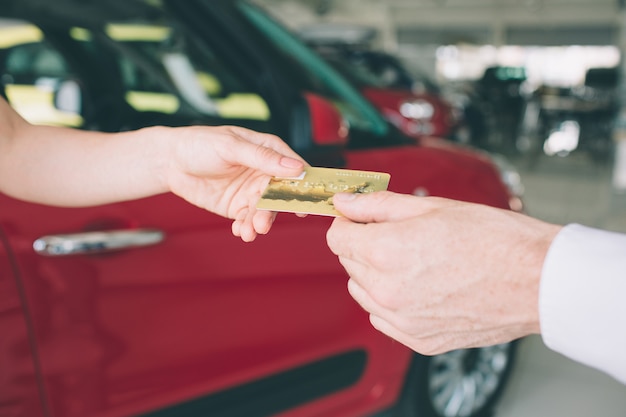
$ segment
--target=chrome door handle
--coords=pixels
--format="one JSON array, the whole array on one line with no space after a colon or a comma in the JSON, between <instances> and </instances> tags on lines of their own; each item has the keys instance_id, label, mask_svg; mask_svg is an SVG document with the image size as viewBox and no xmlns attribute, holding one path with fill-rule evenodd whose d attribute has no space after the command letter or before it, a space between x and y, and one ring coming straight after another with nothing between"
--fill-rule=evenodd
<instances>
[{"instance_id":1,"label":"chrome door handle","mask_svg":"<svg viewBox=\"0 0 626 417\"><path fill-rule=\"evenodd\" d=\"M153 245L161 242L164 238L164 234L162 231L153 229L135 229L133 230L121 230L99 231L69 234L49 235L38 238L33 244L33 248L38 254L48 256L63 256L79 254L90 254Z\"/></svg>"}]
</instances>

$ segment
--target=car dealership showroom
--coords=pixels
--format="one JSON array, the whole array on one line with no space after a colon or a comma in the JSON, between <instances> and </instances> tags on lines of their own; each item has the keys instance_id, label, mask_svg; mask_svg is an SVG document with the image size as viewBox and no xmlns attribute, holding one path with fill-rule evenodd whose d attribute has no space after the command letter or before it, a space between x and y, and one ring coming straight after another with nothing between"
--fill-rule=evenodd
<instances>
[{"instance_id":1,"label":"car dealership showroom","mask_svg":"<svg viewBox=\"0 0 626 417\"><path fill-rule=\"evenodd\" d=\"M626 0L4 0L0 1L0 269L0 417L623 417L626 413L626 283L621 273L626 262Z\"/></svg>"}]
</instances>

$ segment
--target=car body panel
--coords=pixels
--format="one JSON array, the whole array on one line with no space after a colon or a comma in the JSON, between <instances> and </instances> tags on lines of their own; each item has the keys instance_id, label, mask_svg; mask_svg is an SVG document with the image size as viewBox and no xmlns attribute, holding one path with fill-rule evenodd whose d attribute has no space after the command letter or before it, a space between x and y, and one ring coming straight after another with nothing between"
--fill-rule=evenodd
<instances>
[{"instance_id":1,"label":"car body panel","mask_svg":"<svg viewBox=\"0 0 626 417\"><path fill-rule=\"evenodd\" d=\"M33 346L28 326L29 317L23 303L23 288L21 288L21 281L17 275L19 272L11 255L2 227L0 227L0 328L2 332L0 339L0 409L0 415L43 417L44 413L40 388L40 381L36 366L36 360L32 350Z\"/></svg>"},{"instance_id":2,"label":"car body panel","mask_svg":"<svg viewBox=\"0 0 626 417\"><path fill-rule=\"evenodd\" d=\"M248 245L229 234L230 222L191 206L175 196L168 194L132 202L85 209L53 208L22 202L0 195L0 204L4 211L0 225L5 227L21 275L33 327L45 389L49 396L52 416L123 415L140 413L221 390L321 358L359 349L367 352L368 366L357 385L313 404L297 411L292 415L314 415L322 410L329 413L339 404L351 410L368 409L368 398L361 393L372 392L370 401L383 406L392 406L411 356L407 349L371 329L365 313L350 299L345 288L347 275L325 244L325 232L332 219L314 216L302 219L292 215L280 215L271 233ZM451 180L469 164L461 154L445 159L447 163L433 164L437 153L448 153L446 149L412 147L356 151L346 154L349 169L385 169L392 173L391 191L414 193L416 184L431 195L441 195L504 207L506 199L493 199L499 184L483 182L480 191L469 176L451 186ZM158 226L166 235L165 241L154 246L92 256L46 257L33 252L32 243L42 235L97 230ZM414 164L424 163L421 177L403 181Z\"/></svg>"},{"instance_id":3,"label":"car body panel","mask_svg":"<svg viewBox=\"0 0 626 417\"><path fill-rule=\"evenodd\" d=\"M458 127L459 120L453 108L430 83L412 81L407 71L395 57L382 52L378 52L346 43L338 39L333 42L325 39L321 31L321 39L305 35L304 39L326 60L337 70L354 84L367 99L383 114L385 118L409 137L416 139L428 137L450 138ZM422 106L427 106L429 114L414 117L404 112L402 107L412 103L418 103Z\"/></svg>"},{"instance_id":4,"label":"car body panel","mask_svg":"<svg viewBox=\"0 0 626 417\"><path fill-rule=\"evenodd\" d=\"M452 115L451 107L433 94L425 94L414 93L409 90L403 90L387 88L365 87L361 89L362 94L367 98L384 114L386 118L406 134L417 139L426 136L445 138L449 137L455 125ZM431 117L420 119L409 118L402 114L401 109L403 104L417 101L422 101L431 105L434 112Z\"/></svg>"},{"instance_id":5,"label":"car body panel","mask_svg":"<svg viewBox=\"0 0 626 417\"><path fill-rule=\"evenodd\" d=\"M508 194L502 192L502 183L493 168L479 159L472 153L464 154L457 149L448 147L444 144L439 145L440 140L436 139L430 142L432 146L423 146L417 147L411 146L385 149L375 151L351 151L346 154L348 166L352 169L384 170L391 174L389 189L395 192L418 195L438 196L489 205L508 209L510 200Z\"/></svg>"},{"instance_id":6,"label":"car body panel","mask_svg":"<svg viewBox=\"0 0 626 417\"><path fill-rule=\"evenodd\" d=\"M6 323L17 347L0 354L8 359L27 358L19 372L28 376L18 394L45 410L30 412L0 404L0 415L31 417L125 416L130 415L163 416L174 415L328 417L366 416L392 408L399 399L414 353L371 327L366 313L352 300L346 290L347 274L326 245L325 236L332 218L279 214L270 233L247 245L231 235L231 222L192 206L170 193L134 201L88 208L57 208L18 201L0 194L0 226L9 255L0 258L1 278L18 273L17 282L22 290L23 317ZM389 127L366 101L355 111L364 114L364 127L352 122L349 139L343 123L330 108L348 113L346 97L362 100L342 79L334 80L344 94L332 94L287 66L293 55L274 52L245 24L238 21L229 1L195 2L205 14L198 13L189 2L171 2L175 15L189 13L189 26L199 25L193 36L210 38L223 67L246 79L233 94L252 94L258 110L260 101L269 109L268 120L251 111L245 119L192 114L172 121L170 110L178 114L186 105L184 96L160 85L116 90L116 80L106 67L100 70L79 59L74 71L59 75L59 81L73 77L84 83L85 91L114 96L127 119L108 121L106 129L115 130L169 123L239 124L278 134L315 165L391 172L391 191L443 196L507 208L508 194L491 164L471 152L424 141L418 144ZM45 256L34 251L33 243L42 236L97 231L145 229L163 231L164 241L151 246L87 255ZM316 121L314 114L321 109L334 122L324 138L349 140L348 148L315 143ZM144 113L128 104L128 90L154 106L162 98L178 100L179 107L157 106ZM67 51L70 46L60 43L56 19L48 21L37 13L51 46ZM90 125L116 108L110 106L85 117L83 128L105 127L105 123ZM0 394L17 389L15 379L0 380ZM10 288L8 300L16 306L19 296ZM219 41L211 38L212 30L222 33ZM369 122L376 133L362 133ZM45 96L46 106L54 105L54 97ZM100 58L117 57L102 50ZM138 84L148 85L145 73ZM206 87L214 84L203 75ZM14 40L8 49L22 45ZM35 79L55 74L40 73ZM28 338L36 350L31 354ZM48 3L35 1L38 8ZM110 7L88 4L84 7Z\"/></svg>"},{"instance_id":7,"label":"car body panel","mask_svg":"<svg viewBox=\"0 0 626 417\"><path fill-rule=\"evenodd\" d=\"M170 194L127 203L87 209L66 209L27 204L0 195L0 204L7 213L19 213L2 217L2 226L8 225L7 238L13 248L27 298L45 386L54 416L115 415L133 414L227 388L323 357L356 349L366 350L372 362L358 384L375 386L385 372L387 354L410 357L403 347L376 335L363 311L347 297L345 273L325 244L325 232L331 219L313 216L304 220L287 214L279 217L272 233L249 245L230 235L230 222L191 206ZM167 238L159 245L100 255L60 257L48 257L33 253L32 242L43 234L55 234L125 226L129 228L159 225Z\"/></svg>"}]
</instances>

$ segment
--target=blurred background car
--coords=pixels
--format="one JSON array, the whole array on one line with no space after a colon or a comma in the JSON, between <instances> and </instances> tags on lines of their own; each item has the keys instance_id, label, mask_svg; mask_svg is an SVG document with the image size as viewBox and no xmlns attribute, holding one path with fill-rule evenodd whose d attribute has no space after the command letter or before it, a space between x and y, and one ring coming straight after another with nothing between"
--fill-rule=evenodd
<instances>
[{"instance_id":1,"label":"blurred background car","mask_svg":"<svg viewBox=\"0 0 626 417\"><path fill-rule=\"evenodd\" d=\"M462 142L469 142L468 136L472 133L466 123L464 107L458 100L449 100L435 83L424 75L411 70L397 57L389 53L374 48L369 44L376 35L375 30L368 27L349 25L321 25L303 27L298 33L300 37L357 87L365 97L372 102L389 121L409 136L417 138L428 136L458 140Z\"/></svg>"},{"instance_id":2,"label":"blurred background car","mask_svg":"<svg viewBox=\"0 0 626 417\"><path fill-rule=\"evenodd\" d=\"M249 245L230 236L230 222L196 208L169 194L129 202L81 209L56 208L21 202L0 194L0 276L3 298L0 314L3 337L0 346L0 414L33 417L212 415L217 416L369 416L373 415L478 416L490 412L505 388L515 359L516 342L486 348L461 350L433 357L420 356L371 328L368 317L345 291L346 273L324 244L330 218L279 215L271 234ZM130 0L95 2L15 0L0 4L0 80L11 105L30 121L103 131L120 131L154 125L232 124L278 134L313 165L391 172L391 191L448 197L519 210L520 196L506 176L506 168L484 154L438 141L415 141L394 128L348 81L263 11L244 1L165 1L159 3Z\"/></svg>"},{"instance_id":3,"label":"blurred background car","mask_svg":"<svg viewBox=\"0 0 626 417\"><path fill-rule=\"evenodd\" d=\"M525 109L526 100L523 91L522 86L526 80L525 68L521 67L499 66L493 66L485 69L482 76L474 85L474 92L480 102L489 132L486 143L481 147L499 151L509 155L517 153L516 142Z\"/></svg>"},{"instance_id":4,"label":"blurred background car","mask_svg":"<svg viewBox=\"0 0 626 417\"><path fill-rule=\"evenodd\" d=\"M613 132L619 111L618 89L619 68L591 68L586 71L584 83L578 86L565 87L542 85L528 97L518 137L518 148L531 156L531 163L542 153L551 156L555 155L563 157L575 152L585 152L595 164L608 164L614 153L614 145Z\"/></svg>"},{"instance_id":5,"label":"blurred background car","mask_svg":"<svg viewBox=\"0 0 626 417\"><path fill-rule=\"evenodd\" d=\"M315 50L336 69L354 84L367 99L373 103L386 119L397 127L408 136L418 138L429 136L443 138L452 138L459 123L459 117L454 108L435 93L418 87L413 87L413 83L404 83L393 75L389 67L381 68L382 54L374 51L354 50L341 45L315 45Z\"/></svg>"}]
</instances>

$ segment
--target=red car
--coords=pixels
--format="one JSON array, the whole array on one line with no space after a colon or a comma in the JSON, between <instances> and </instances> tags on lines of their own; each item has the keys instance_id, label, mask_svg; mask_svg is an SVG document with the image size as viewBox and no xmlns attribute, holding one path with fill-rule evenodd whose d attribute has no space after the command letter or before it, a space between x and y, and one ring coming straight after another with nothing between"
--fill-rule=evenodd
<instances>
[{"instance_id":1,"label":"red car","mask_svg":"<svg viewBox=\"0 0 626 417\"><path fill-rule=\"evenodd\" d=\"M329 218L280 214L270 234L246 245L230 234L230 222L194 207L171 194L90 208L58 208L21 202L0 194L0 415L28 417L217 416L347 417L352 416L477 416L491 409L504 389L514 361L516 343L458 351L433 357L420 356L373 329L366 314L346 293L346 273L324 243ZM101 2L6 0L0 6L0 63L2 84L10 103L31 121L70 125L77 128L116 131L152 125L234 124L279 134L312 164L390 172L392 191L444 196L507 208L515 200L494 164L483 156L446 145L418 145L391 127L351 85L262 11L243 1L222 0L154 1L116 0Z\"/></svg>"},{"instance_id":2,"label":"red car","mask_svg":"<svg viewBox=\"0 0 626 417\"><path fill-rule=\"evenodd\" d=\"M462 126L461 112L441 96L436 87L425 80L419 81L405 69L398 59L386 53L327 39L320 36L317 31L306 31L302 36L318 53L357 87L361 92L383 115L386 119L408 136L417 139L425 137L454 138Z\"/></svg>"}]
</instances>

